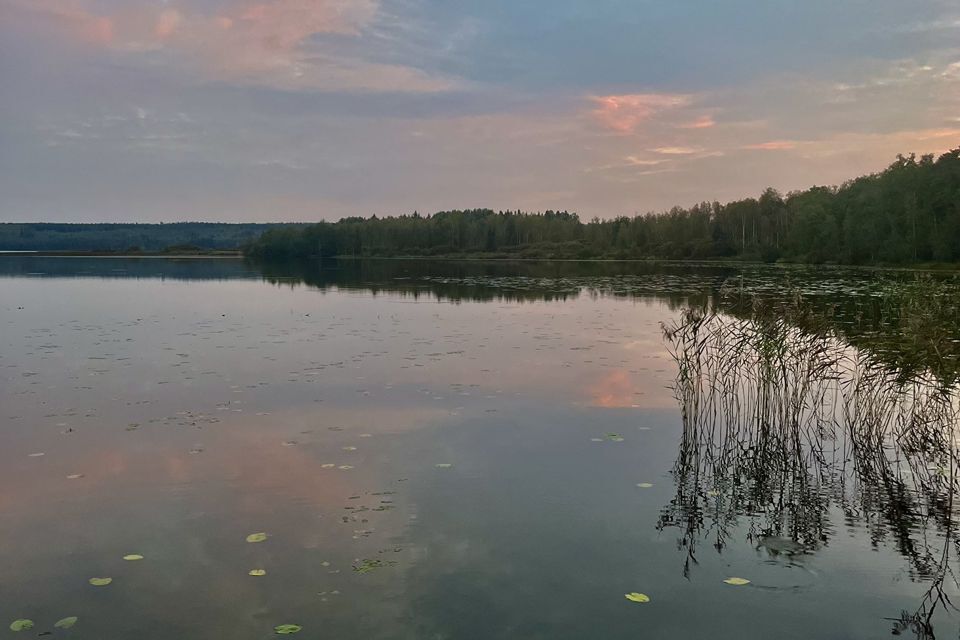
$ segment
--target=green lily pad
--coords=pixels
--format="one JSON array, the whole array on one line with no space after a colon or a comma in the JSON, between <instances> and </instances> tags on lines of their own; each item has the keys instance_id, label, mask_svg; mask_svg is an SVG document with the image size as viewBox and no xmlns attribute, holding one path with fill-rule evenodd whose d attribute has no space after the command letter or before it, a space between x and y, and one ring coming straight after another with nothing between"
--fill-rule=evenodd
<instances>
[{"instance_id":1,"label":"green lily pad","mask_svg":"<svg viewBox=\"0 0 960 640\"><path fill-rule=\"evenodd\" d=\"M54 627L64 629L68 629L72 627L76 624L78 620L78 616L72 616L61 619L54 624Z\"/></svg>"},{"instance_id":2,"label":"green lily pad","mask_svg":"<svg viewBox=\"0 0 960 640\"><path fill-rule=\"evenodd\" d=\"M247 573L251 576L263 576L267 574L266 570L262 569L252 569Z\"/></svg>"},{"instance_id":3,"label":"green lily pad","mask_svg":"<svg viewBox=\"0 0 960 640\"><path fill-rule=\"evenodd\" d=\"M736 586L741 586L745 585L750 584L750 580L738 577L731 577L724 580L725 583Z\"/></svg>"},{"instance_id":4,"label":"green lily pad","mask_svg":"<svg viewBox=\"0 0 960 640\"><path fill-rule=\"evenodd\" d=\"M109 577L95 577L89 579L89 583L94 586L105 586L110 584L113 579Z\"/></svg>"},{"instance_id":5,"label":"green lily pad","mask_svg":"<svg viewBox=\"0 0 960 640\"><path fill-rule=\"evenodd\" d=\"M625 594L625 598L631 602L642 603L646 603L650 602L650 598L645 594L636 592L633 592Z\"/></svg>"},{"instance_id":6,"label":"green lily pad","mask_svg":"<svg viewBox=\"0 0 960 640\"><path fill-rule=\"evenodd\" d=\"M12 622L9 627L13 631L17 632L31 629L34 627L34 621L27 619L19 619Z\"/></svg>"},{"instance_id":7,"label":"green lily pad","mask_svg":"<svg viewBox=\"0 0 960 640\"><path fill-rule=\"evenodd\" d=\"M264 541L268 539L268 534L261 532L251 534L246 537L246 541L249 543L259 543Z\"/></svg>"},{"instance_id":8,"label":"green lily pad","mask_svg":"<svg viewBox=\"0 0 960 640\"><path fill-rule=\"evenodd\" d=\"M288 635L297 633L303 629L300 625L292 624L282 624L284 625L279 625L274 628L275 633L281 635Z\"/></svg>"},{"instance_id":9,"label":"green lily pad","mask_svg":"<svg viewBox=\"0 0 960 640\"><path fill-rule=\"evenodd\" d=\"M127 561L136 561L143 560L144 558L145 557L139 554L129 554L124 556L123 555L123 559Z\"/></svg>"}]
</instances>

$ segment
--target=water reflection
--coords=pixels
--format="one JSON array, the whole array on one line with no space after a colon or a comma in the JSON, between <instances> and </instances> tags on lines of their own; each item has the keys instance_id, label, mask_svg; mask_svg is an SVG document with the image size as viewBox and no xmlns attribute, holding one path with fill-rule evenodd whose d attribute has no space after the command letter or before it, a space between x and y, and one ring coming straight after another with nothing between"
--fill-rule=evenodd
<instances>
[{"instance_id":1,"label":"water reflection","mask_svg":"<svg viewBox=\"0 0 960 640\"><path fill-rule=\"evenodd\" d=\"M697 307L687 309L678 320L663 327L678 369L675 388L684 426L673 470L677 494L661 512L658 528L677 531L685 555L682 572L688 577L698 562L700 544L707 543L719 552L742 541L734 533L746 530L745 540L768 556L770 562L803 567L803 558L828 545L853 526L868 530L870 546L896 549L907 563L909 579L928 585L917 607L893 618L893 634L911 632L918 638L934 638L937 615L954 608L947 593L960 587L955 572L957 518L953 507L958 485L957 427L960 416L960 391L951 378L942 378L942 362L932 361L928 369L893 367L886 355L853 349L799 297L772 307L757 299L740 318Z\"/></svg>"},{"instance_id":2,"label":"water reflection","mask_svg":"<svg viewBox=\"0 0 960 640\"><path fill-rule=\"evenodd\" d=\"M76 638L267 638L277 623L303 624L303 634L350 638L586 638L675 637L878 638L897 619L904 631L954 625L940 598L954 595L952 533L953 456L949 440L930 426L943 417L920 371L899 365L904 337L948 355L950 335L884 307L914 274L618 263L429 263L378 260L260 266L239 261L15 258L0 258L0 567L0 620L35 618L40 632L62 616L79 615ZM702 320L698 340L762 352L770 366L682 351L689 385L678 410L671 386L677 373L659 326L691 307L719 310L749 336L713 333L715 320ZM783 323L769 327L757 312L760 303L776 308ZM798 288L812 305L801 313L786 304ZM272 535L264 544L247 544L244 536L261 530ZM931 380L945 386L950 367L935 365ZM650 594L648 606L623 600L633 590ZM746 589L722 583L733 574L754 580ZM100 574L115 578L99 591L85 581ZM758 387L753 380L766 370L776 383ZM124 563L128 552L146 556L142 563Z\"/></svg>"}]
</instances>

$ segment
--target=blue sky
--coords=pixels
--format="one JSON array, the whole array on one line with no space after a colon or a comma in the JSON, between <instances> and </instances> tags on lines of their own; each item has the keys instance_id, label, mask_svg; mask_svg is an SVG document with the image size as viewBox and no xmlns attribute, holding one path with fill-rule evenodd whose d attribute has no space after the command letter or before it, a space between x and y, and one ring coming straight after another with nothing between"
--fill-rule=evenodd
<instances>
[{"instance_id":1,"label":"blue sky","mask_svg":"<svg viewBox=\"0 0 960 640\"><path fill-rule=\"evenodd\" d=\"M725 200L752 195L769 185L784 191L840 181L885 167L897 153L935 153L960 145L960 4L939 0L673 1L273 0L0 0L0 221L310 220L471 207L576 210L585 218L632 214L714 199Z\"/></svg>"}]
</instances>

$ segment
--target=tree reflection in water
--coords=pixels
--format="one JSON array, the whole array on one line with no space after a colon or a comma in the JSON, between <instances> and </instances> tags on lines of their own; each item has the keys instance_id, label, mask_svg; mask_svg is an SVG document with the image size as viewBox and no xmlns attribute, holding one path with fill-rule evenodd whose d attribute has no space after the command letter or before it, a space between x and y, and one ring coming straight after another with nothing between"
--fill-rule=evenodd
<instances>
[{"instance_id":1,"label":"tree reflection in water","mask_svg":"<svg viewBox=\"0 0 960 640\"><path fill-rule=\"evenodd\" d=\"M798 296L772 303L755 299L720 305L737 316L706 307L686 308L677 320L662 329L678 370L674 390L682 412L683 432L675 465L676 496L662 511L657 528L680 530L679 545L685 553L684 576L696 565L699 545L707 542L719 551L730 543L734 527L746 526L749 543L792 560L829 543L831 508L839 507L847 523L865 527L873 544L892 544L908 562L910 579L930 585L917 608L892 618L894 634L912 633L918 638L934 638L933 618L938 609L954 608L944 586L960 588L954 566L957 550L954 500L958 487L958 447L956 432L960 410L960 392L953 376L941 376L937 361L907 370L891 365L889 355L854 349ZM924 353L938 353L927 332L918 330Z\"/></svg>"}]
</instances>

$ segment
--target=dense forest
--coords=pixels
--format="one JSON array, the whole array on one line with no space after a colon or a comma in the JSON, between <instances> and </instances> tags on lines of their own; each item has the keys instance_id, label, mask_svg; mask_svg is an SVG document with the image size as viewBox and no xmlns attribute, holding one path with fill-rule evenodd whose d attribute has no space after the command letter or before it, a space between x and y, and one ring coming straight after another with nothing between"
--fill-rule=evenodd
<instances>
[{"instance_id":1,"label":"dense forest","mask_svg":"<svg viewBox=\"0 0 960 640\"><path fill-rule=\"evenodd\" d=\"M854 179L838 187L816 187L783 195L770 188L757 197L727 203L711 202L639 216L582 222L576 214L564 211L532 213L479 209L377 218L346 218L336 222L269 230L246 248L249 255L266 258L324 256L476 256L542 258L658 258L681 259L737 258L750 260L861 264L881 263L960 262L960 147L935 159L933 155L901 157L880 173Z\"/></svg>"},{"instance_id":2,"label":"dense forest","mask_svg":"<svg viewBox=\"0 0 960 640\"><path fill-rule=\"evenodd\" d=\"M0 223L0 251L66 251L89 252L157 252L165 250L180 251L238 249L256 239L267 229L287 225L185 222L161 224Z\"/></svg>"}]
</instances>

